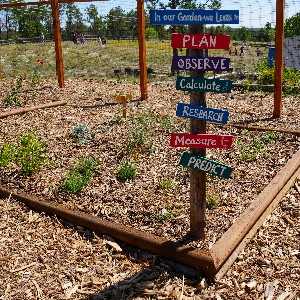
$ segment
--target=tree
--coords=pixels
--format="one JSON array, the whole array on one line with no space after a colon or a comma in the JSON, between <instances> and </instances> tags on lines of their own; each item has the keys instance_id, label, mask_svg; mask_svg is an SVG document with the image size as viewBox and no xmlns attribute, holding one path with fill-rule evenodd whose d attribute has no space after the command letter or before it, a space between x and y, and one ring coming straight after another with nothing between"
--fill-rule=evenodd
<instances>
[{"instance_id":1,"label":"tree","mask_svg":"<svg viewBox=\"0 0 300 300\"><path fill-rule=\"evenodd\" d=\"M67 17L64 33L65 37L69 38L73 35L72 34L73 31L78 33L85 33L86 29L86 26L83 21L83 17L82 13L78 7L73 3L68 3L66 6L65 11L66 19Z\"/></svg>"},{"instance_id":2,"label":"tree","mask_svg":"<svg viewBox=\"0 0 300 300\"><path fill-rule=\"evenodd\" d=\"M125 12L119 5L118 7L114 8L111 9L108 14L106 18L107 18L107 30L110 37L114 39L118 39L130 36L130 28L128 22L127 24L127 20Z\"/></svg>"},{"instance_id":3,"label":"tree","mask_svg":"<svg viewBox=\"0 0 300 300\"><path fill-rule=\"evenodd\" d=\"M89 32L94 35L102 35L105 30L105 28L103 20L101 16L98 16L98 12L97 7L93 4L92 4L86 8L87 20L90 23Z\"/></svg>"},{"instance_id":4,"label":"tree","mask_svg":"<svg viewBox=\"0 0 300 300\"><path fill-rule=\"evenodd\" d=\"M297 13L291 17L287 19L286 20L284 25L285 31L285 35L286 37L290 37L299 36L300 34L300 25L299 27L300 19L300 13Z\"/></svg>"},{"instance_id":5,"label":"tree","mask_svg":"<svg viewBox=\"0 0 300 300\"><path fill-rule=\"evenodd\" d=\"M149 27L145 29L145 35L147 40L152 39L157 39L158 37L158 32L153 28L151 27Z\"/></svg>"},{"instance_id":6,"label":"tree","mask_svg":"<svg viewBox=\"0 0 300 300\"><path fill-rule=\"evenodd\" d=\"M238 31L238 36L240 40L245 41L246 41L250 40L251 36L251 31L247 28L243 26L244 27L239 28Z\"/></svg>"},{"instance_id":7,"label":"tree","mask_svg":"<svg viewBox=\"0 0 300 300\"><path fill-rule=\"evenodd\" d=\"M136 37L137 39L138 33L137 10L135 9L136 10L132 10L127 13L128 26L130 30L132 39L133 41Z\"/></svg>"}]
</instances>

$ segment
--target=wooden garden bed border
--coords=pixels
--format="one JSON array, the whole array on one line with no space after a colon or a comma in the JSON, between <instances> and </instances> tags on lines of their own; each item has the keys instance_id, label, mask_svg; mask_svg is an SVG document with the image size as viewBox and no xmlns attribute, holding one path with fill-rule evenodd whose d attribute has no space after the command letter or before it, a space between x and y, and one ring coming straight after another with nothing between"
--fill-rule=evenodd
<instances>
[{"instance_id":1,"label":"wooden garden bed border","mask_svg":"<svg viewBox=\"0 0 300 300\"><path fill-rule=\"evenodd\" d=\"M54 101L49 103L41 104L33 106L24 107L19 109L11 110L3 112L0 113L0 119L8 117L14 115L26 113L33 110L42 109L60 106L68 104L66 103L68 102L63 100L61 101Z\"/></svg>"},{"instance_id":2,"label":"wooden garden bed border","mask_svg":"<svg viewBox=\"0 0 300 300\"><path fill-rule=\"evenodd\" d=\"M154 235L96 217L86 213L66 208L62 205L44 201L34 196L19 192L14 192L10 191L4 187L0 185L0 196L4 198L13 198L23 203L33 209L45 212L86 228L100 234L108 235L119 240L137 247L171 259L190 266L195 267L205 272L208 277L218 280L222 278L233 263L238 255L255 234L266 218L275 208L279 202L300 174L300 151L299 149L287 163L258 196L214 245L209 252L194 249L188 246L182 246Z\"/></svg>"}]
</instances>

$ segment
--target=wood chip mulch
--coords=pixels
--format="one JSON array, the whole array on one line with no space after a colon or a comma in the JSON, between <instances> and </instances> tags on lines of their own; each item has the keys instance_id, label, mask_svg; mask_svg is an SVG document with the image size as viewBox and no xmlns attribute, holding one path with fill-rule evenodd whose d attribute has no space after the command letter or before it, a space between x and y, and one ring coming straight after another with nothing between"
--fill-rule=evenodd
<instances>
[{"instance_id":1,"label":"wood chip mulch","mask_svg":"<svg viewBox=\"0 0 300 300\"><path fill-rule=\"evenodd\" d=\"M207 210L206 240L202 243L189 237L189 172L177 164L183 150L169 147L170 133L189 130L189 121L175 117L176 106L179 101L188 103L189 96L175 90L175 84L149 84L149 100L129 102L127 106L127 121L122 120L121 105L115 102L116 95L131 93L136 101L139 97L138 84L100 80L67 80L66 89L59 89L55 81L49 80L42 83L39 89L31 89L29 85L22 88L22 99L26 106L64 99L69 103L65 106L33 111L22 115L16 115L0 120L0 142L15 142L19 134L34 130L39 138L45 141L49 150L48 155L50 163L32 176L25 176L17 166L13 165L8 168L1 168L1 183L12 190L20 190L49 201L54 201L93 214L102 218L143 230L171 240L180 240L200 249L209 250L213 244L229 227L240 214L256 197L299 148L300 138L292 134L275 132L276 139L263 144L255 159L248 161L241 158L251 151L250 145L265 138L265 132L247 132L237 128L208 124L208 133L233 134L234 142L231 150L207 149L207 157L234 167L231 179L225 180L207 175L207 194L218 202L217 208ZM299 218L300 180L297 179L278 207L270 216L221 281L209 284L208 280L192 269L129 246L105 236L99 236L83 228L29 209L12 199L0 199L0 299L269 299L300 299L299 284L300 279ZM207 94L208 106L230 110L230 121L267 127L300 130L300 98L295 96L284 97L282 117L278 119L271 118L273 101L272 95L259 92L245 93L234 91L229 95ZM151 151L141 154L137 159L138 177L128 181L119 181L116 175L123 157L124 148L134 119L145 117L151 126L149 139L152 143ZM78 158L88 154L101 162L88 186L76 195L60 191L59 186ZM93 137L90 142L80 143L70 138L70 133L77 124L87 124ZM0 81L1 101L11 85L12 81ZM170 189L163 189L161 183L167 181L172 183ZM0 105L0 113L10 109Z\"/></svg>"}]
</instances>

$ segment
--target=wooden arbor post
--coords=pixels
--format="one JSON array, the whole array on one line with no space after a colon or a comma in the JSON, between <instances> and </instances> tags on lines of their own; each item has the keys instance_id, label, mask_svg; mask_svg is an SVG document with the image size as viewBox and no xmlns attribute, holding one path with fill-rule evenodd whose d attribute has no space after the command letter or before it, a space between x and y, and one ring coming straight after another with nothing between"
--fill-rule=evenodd
<instances>
[{"instance_id":1,"label":"wooden arbor post","mask_svg":"<svg viewBox=\"0 0 300 300\"><path fill-rule=\"evenodd\" d=\"M283 67L283 52L284 30L284 14L285 0L276 0L276 24L275 47L275 63L274 86L274 104L273 117L280 117L282 109L282 89Z\"/></svg>"},{"instance_id":2,"label":"wooden arbor post","mask_svg":"<svg viewBox=\"0 0 300 300\"><path fill-rule=\"evenodd\" d=\"M137 4L138 26L138 32L139 54L139 58L140 80L140 86L141 98L142 100L146 100L148 96L147 85L147 77L146 56L146 49L145 28L145 17L144 4L144 0L137 0Z\"/></svg>"},{"instance_id":3,"label":"wooden arbor post","mask_svg":"<svg viewBox=\"0 0 300 300\"><path fill-rule=\"evenodd\" d=\"M205 219L206 197L206 173L194 169L190 169L190 235L195 238L204 240L205 236L204 230L205 226ZM190 134L201 134L206 133L206 122L199 120L193 120L193 118L190 122ZM191 92L190 97L190 103L194 105L206 106L206 94L203 92ZM189 34L204 34L204 25L189 25ZM206 148L191 148L190 151L193 154L198 155L204 157L206 156ZM203 49L189 49L189 56L203 56ZM203 71L193 71L190 75L195 77L204 76L205 72Z\"/></svg>"},{"instance_id":4,"label":"wooden arbor post","mask_svg":"<svg viewBox=\"0 0 300 300\"><path fill-rule=\"evenodd\" d=\"M60 88L64 88L65 85L64 80L64 70L62 53L61 38L60 26L59 11L58 0L52 0L52 5L51 3L52 11L53 22L54 34L55 43L56 61L56 71Z\"/></svg>"}]
</instances>

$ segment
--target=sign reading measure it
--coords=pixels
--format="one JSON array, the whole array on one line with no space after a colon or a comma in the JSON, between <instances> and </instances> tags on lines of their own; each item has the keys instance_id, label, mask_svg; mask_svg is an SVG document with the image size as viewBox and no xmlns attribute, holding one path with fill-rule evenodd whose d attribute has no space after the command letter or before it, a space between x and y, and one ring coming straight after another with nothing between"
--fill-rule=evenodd
<instances>
[{"instance_id":1,"label":"sign reading measure it","mask_svg":"<svg viewBox=\"0 0 300 300\"><path fill-rule=\"evenodd\" d=\"M176 90L191 91L207 92L224 93L231 93L232 81L228 80L213 79L209 79L201 77L186 77L178 76L176 80Z\"/></svg>"},{"instance_id":2,"label":"sign reading measure it","mask_svg":"<svg viewBox=\"0 0 300 300\"><path fill-rule=\"evenodd\" d=\"M172 36L172 42L171 46L174 48L187 48L210 49L229 49L230 41L230 36L228 35L220 35L198 34L187 34L173 33Z\"/></svg>"},{"instance_id":3,"label":"sign reading measure it","mask_svg":"<svg viewBox=\"0 0 300 300\"><path fill-rule=\"evenodd\" d=\"M223 178L227 179L230 178L230 175L233 169L232 167L207 159L203 157L194 155L187 152L183 152L180 162L180 165L191 168L210 174Z\"/></svg>"},{"instance_id":4,"label":"sign reading measure it","mask_svg":"<svg viewBox=\"0 0 300 300\"><path fill-rule=\"evenodd\" d=\"M178 25L185 24L189 25L190 24L239 24L239 10L178 10L172 9L170 10L150 10L150 24Z\"/></svg>"},{"instance_id":5,"label":"sign reading measure it","mask_svg":"<svg viewBox=\"0 0 300 300\"><path fill-rule=\"evenodd\" d=\"M170 142L170 146L175 147L180 147L203 148L220 148L227 149L231 148L232 142L232 136L230 135L226 135L204 134L199 134L179 133L173 133L171 136Z\"/></svg>"},{"instance_id":6,"label":"sign reading measure it","mask_svg":"<svg viewBox=\"0 0 300 300\"><path fill-rule=\"evenodd\" d=\"M178 103L177 109L176 112L176 116L193 119L206 121L225 124L228 122L229 112L225 110L221 110L212 108L190 104Z\"/></svg>"}]
</instances>

